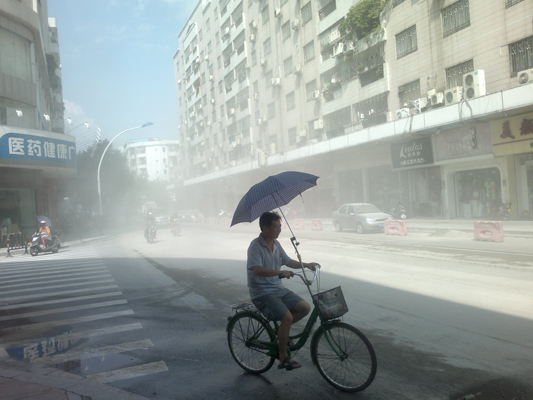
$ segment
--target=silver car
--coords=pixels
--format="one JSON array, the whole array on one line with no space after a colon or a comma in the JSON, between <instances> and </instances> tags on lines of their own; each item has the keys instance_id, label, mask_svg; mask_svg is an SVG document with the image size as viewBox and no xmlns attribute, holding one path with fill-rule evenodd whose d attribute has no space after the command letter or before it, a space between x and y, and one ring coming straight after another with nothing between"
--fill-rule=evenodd
<instances>
[{"instance_id":1,"label":"silver car","mask_svg":"<svg viewBox=\"0 0 533 400\"><path fill-rule=\"evenodd\" d=\"M355 229L359 233L372 230L383 230L385 221L393 219L391 215L382 211L372 204L368 203L352 203L342 205L333 215L333 223L336 231L341 231L344 229Z\"/></svg>"}]
</instances>

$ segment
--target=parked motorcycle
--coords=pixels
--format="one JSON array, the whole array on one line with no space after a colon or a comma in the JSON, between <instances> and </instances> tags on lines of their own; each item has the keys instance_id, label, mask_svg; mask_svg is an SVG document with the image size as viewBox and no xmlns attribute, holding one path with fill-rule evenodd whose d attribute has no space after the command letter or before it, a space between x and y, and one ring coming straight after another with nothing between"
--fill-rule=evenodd
<instances>
[{"instance_id":1,"label":"parked motorcycle","mask_svg":"<svg viewBox=\"0 0 533 400\"><path fill-rule=\"evenodd\" d=\"M490 210L489 214L489 218L495 220L502 220L509 221L511 218L511 207L512 203L510 202L508 203L494 204Z\"/></svg>"},{"instance_id":2,"label":"parked motorcycle","mask_svg":"<svg viewBox=\"0 0 533 400\"><path fill-rule=\"evenodd\" d=\"M32 236L32 241L30 247L30 253L33 257L40 253L47 252L57 253L61 245L59 241L59 237L55 234L51 234L51 239L45 239L45 246L43 246L41 233L37 232Z\"/></svg>"},{"instance_id":3,"label":"parked motorcycle","mask_svg":"<svg viewBox=\"0 0 533 400\"><path fill-rule=\"evenodd\" d=\"M384 211L392 216L394 219L399 220L403 220L407 219L407 215L405 209L402 204L399 203L397 208L392 208L385 210Z\"/></svg>"},{"instance_id":4,"label":"parked motorcycle","mask_svg":"<svg viewBox=\"0 0 533 400\"><path fill-rule=\"evenodd\" d=\"M227 212L223 210L222 209L218 216L217 222L220 224L225 225L229 225L231 221L231 215Z\"/></svg>"},{"instance_id":5,"label":"parked motorcycle","mask_svg":"<svg viewBox=\"0 0 533 400\"><path fill-rule=\"evenodd\" d=\"M181 226L179 218L176 217L171 220L171 233L175 236L179 236L179 235L181 232Z\"/></svg>"}]
</instances>

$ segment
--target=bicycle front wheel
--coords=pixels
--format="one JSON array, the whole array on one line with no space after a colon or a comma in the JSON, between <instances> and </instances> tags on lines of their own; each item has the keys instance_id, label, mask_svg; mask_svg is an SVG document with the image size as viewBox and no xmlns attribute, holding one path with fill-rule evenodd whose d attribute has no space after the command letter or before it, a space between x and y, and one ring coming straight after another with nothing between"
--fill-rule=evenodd
<instances>
[{"instance_id":1,"label":"bicycle front wheel","mask_svg":"<svg viewBox=\"0 0 533 400\"><path fill-rule=\"evenodd\" d=\"M230 351L237 364L250 373L259 374L265 372L271 368L275 360L274 358L267 354L268 350L255 347L252 342L255 340L267 342L275 342L274 334L267 328L267 325L263 319L253 314L244 312L233 317L228 324L228 343Z\"/></svg>"},{"instance_id":2,"label":"bicycle front wheel","mask_svg":"<svg viewBox=\"0 0 533 400\"><path fill-rule=\"evenodd\" d=\"M314 335L311 350L311 355L320 373L326 381L339 390L347 392L355 392L363 390L371 384L375 376L377 368L377 361L375 353L369 341L359 330L352 326L341 322L333 322L321 327Z\"/></svg>"}]
</instances>

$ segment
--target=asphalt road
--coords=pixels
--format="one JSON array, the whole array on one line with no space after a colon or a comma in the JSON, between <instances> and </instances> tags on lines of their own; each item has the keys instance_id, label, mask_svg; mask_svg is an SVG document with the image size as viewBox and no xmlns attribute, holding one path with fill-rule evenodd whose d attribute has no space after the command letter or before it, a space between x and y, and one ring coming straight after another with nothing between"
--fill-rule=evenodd
<instances>
[{"instance_id":1,"label":"asphalt road","mask_svg":"<svg viewBox=\"0 0 533 400\"><path fill-rule=\"evenodd\" d=\"M63 305L39 305L13 310L9 304L19 301L28 302L37 300L8 300L14 297L32 296L37 286L15 286L29 283L1 265L0 312L0 342L5 347L4 356L25 359L84 375L150 398L173 399L310 399L318 398L403 399L459 399L466 395L479 393L476 399L532 399L533 340L533 249L529 238L512 238L503 243L475 242L463 232L450 232L437 236L420 233L397 238L379 234L359 235L351 233L296 231L304 261L317 261L322 265L321 290L341 285L350 310L343 320L363 330L374 346L378 357L378 372L374 383L365 391L355 395L342 393L327 385L312 364L307 344L295 357L304 367L291 372L272 369L260 377L244 373L233 361L227 347L225 327L231 304L249 300L246 286L245 257L248 244L258 232L257 226L240 225L230 229L217 225L191 225L183 225L182 235L173 238L168 229L160 229L155 244L146 243L140 230L105 242L66 249L58 254L35 257L30 264L19 261L29 271L47 271L54 266L78 264L85 273L96 273L91 281L105 293L116 293L98 300L101 304L96 308L94 298L76 300ZM304 297L310 296L300 281L290 280L284 284ZM284 230L280 239L288 254L293 254L289 240L290 232ZM29 315L68 306L81 308L56 314ZM64 293L46 299L70 298L87 294Z\"/></svg>"}]
</instances>

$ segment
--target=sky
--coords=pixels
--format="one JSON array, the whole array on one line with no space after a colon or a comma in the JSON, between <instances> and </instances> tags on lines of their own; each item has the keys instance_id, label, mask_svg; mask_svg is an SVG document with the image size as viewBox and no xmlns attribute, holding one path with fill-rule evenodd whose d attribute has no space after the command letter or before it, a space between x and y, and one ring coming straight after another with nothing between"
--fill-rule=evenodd
<instances>
[{"instance_id":1,"label":"sky","mask_svg":"<svg viewBox=\"0 0 533 400\"><path fill-rule=\"evenodd\" d=\"M114 148L123 145L126 140L150 137L158 137L168 139L179 139L178 132L177 97L175 87L173 57L179 46L178 35L198 1L188 0L48 0L48 16L57 19L65 109L65 118L70 117L72 125L65 125L68 133L78 138L78 150L83 149L83 142L91 142L96 134L96 125L101 129L101 138L109 140L122 131L151 121L153 126L126 132L113 143ZM84 125L85 121L89 122L89 130Z\"/></svg>"}]
</instances>

